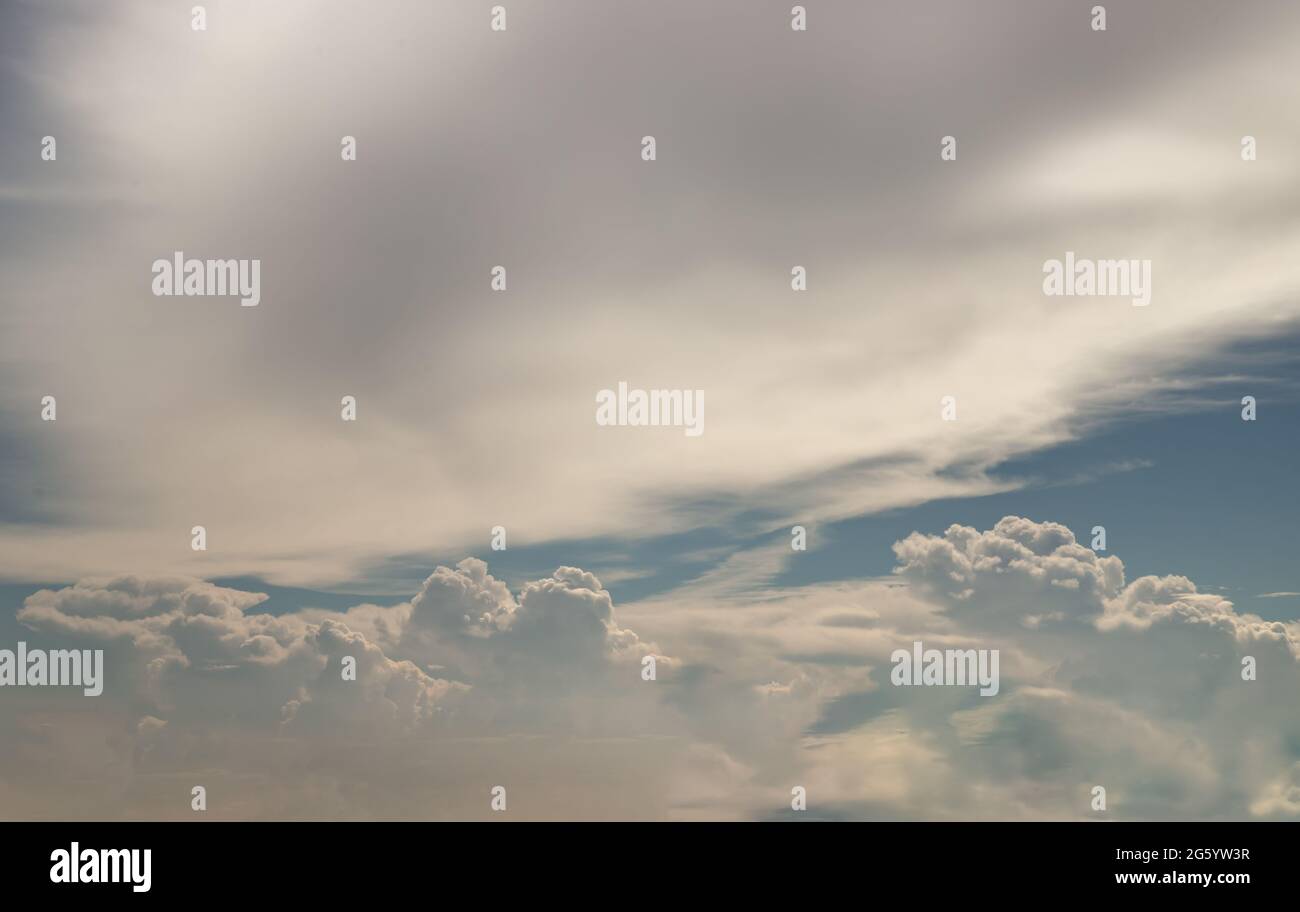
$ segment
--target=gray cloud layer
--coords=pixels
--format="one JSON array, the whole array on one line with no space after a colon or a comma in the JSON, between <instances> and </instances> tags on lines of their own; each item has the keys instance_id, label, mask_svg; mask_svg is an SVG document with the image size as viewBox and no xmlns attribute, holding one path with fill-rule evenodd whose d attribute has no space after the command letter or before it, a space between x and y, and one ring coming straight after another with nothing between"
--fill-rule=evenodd
<instances>
[{"instance_id":1,"label":"gray cloud layer","mask_svg":"<svg viewBox=\"0 0 1300 912\"><path fill-rule=\"evenodd\" d=\"M1296 319L1296 161L1295 5L1152 2L1112 11L1108 32L1093 33L1077 3L816 3L807 34L790 32L787 7L729 3L511 3L509 31L490 32L485 9L408 4L208 3L209 31L190 32L188 10L141 3L6 7L1 247L9 287L0 355L6 479L0 573L10 579L64 580L129 571L209 577L254 574L284 584L339 584L393 554L470 550L499 522L518 544L577 536L657 534L762 509L792 521L811 521L999 488L982 471L1002 458L1065 439L1098 414L1157 396L1177 368L1214 345L1273 330ZM703 438L597 428L592 395L622 379L644 386L705 389L710 410ZM1066 251L1154 260L1153 306L1043 298L1040 264ZM153 298L148 264L174 250L263 260L263 304L247 310L217 298ZM209 527L211 550L196 558L184 538L194 523ZM959 397L960 421L938 422L940 396ZM59 422L38 421L40 396L59 397ZM1240 136L1258 135L1260 161L1239 160ZM359 422L337 420L342 395L358 396ZM789 291L791 265L809 268L809 292ZM939 161L939 138L958 137L958 162ZM59 138L58 162L39 161L41 136ZM508 267L509 291L489 291L489 269ZM642 135L658 137L658 161L639 160ZM341 136L357 137L358 161L339 160Z\"/></svg>"}]
</instances>

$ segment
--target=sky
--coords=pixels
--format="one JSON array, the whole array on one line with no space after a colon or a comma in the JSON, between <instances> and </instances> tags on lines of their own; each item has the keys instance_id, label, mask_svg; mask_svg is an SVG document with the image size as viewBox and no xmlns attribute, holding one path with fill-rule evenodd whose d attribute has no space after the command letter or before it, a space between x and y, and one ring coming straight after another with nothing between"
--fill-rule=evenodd
<instances>
[{"instance_id":1,"label":"sky","mask_svg":"<svg viewBox=\"0 0 1300 912\"><path fill-rule=\"evenodd\" d=\"M188 819L196 784L218 819L1289 819L1300 815L1300 584L1293 543L1300 376L1299 9L1287 1L1110 3L1105 31L1092 29L1092 2L1012 0L807 4L807 30L794 31L789 3L506 2L507 28L494 31L490 3L207 2L201 31L187 3L17 3L0 9L0 643L106 650L105 694L0 687L0 814L14 818ZM892 685L891 654L921 639L937 647L999 650L1000 692ZM179 251L196 258L258 258L261 300L153 295L151 263ZM1043 265L1066 255L1151 261L1151 300L1044 295ZM619 385L704 392L704 429L601 426L595 396ZM356 397L356 421L340 420L341 397ZM497 784L510 794L506 812L489 806Z\"/></svg>"}]
</instances>

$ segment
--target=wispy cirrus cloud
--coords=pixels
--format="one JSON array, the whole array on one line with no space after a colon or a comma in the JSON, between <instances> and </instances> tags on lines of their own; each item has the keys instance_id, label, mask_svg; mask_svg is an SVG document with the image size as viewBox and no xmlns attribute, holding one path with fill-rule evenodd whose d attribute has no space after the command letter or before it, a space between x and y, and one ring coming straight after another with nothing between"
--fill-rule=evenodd
<instances>
[{"instance_id":1,"label":"wispy cirrus cloud","mask_svg":"<svg viewBox=\"0 0 1300 912\"><path fill-rule=\"evenodd\" d=\"M518 543L673 534L766 511L772 523L831 520L942 499L987 495L1021 482L988 475L992 465L1084 434L1094 418L1160 404L1179 368L1234 339L1275 332L1296 319L1295 230L1276 202L1293 198L1285 113L1295 105L1288 37L1300 27L1291 5L1259 2L1231 22L1191 15L1184 4L1146 4L1100 39L1063 7L1017 4L1012 19L954 2L921 14L831 3L799 42L745 4L712 8L521 4L506 35L490 33L473 10L322 8L317 4L212 4L208 33L190 33L183 13L132 2L60 15L25 5L7 13L7 121L1 183L30 195L2 224L11 302L0 352L8 376L0 412L41 453L41 485L0 529L0 576L61 581L128 571L208 577L255 575L283 585L342 586L391 555L472 551L499 522ZM1043 298L1039 265L1069 248L1152 258L1156 296L1149 309ZM592 396L623 377L638 385L706 389L709 432L698 439L597 427ZM215 300L148 295L149 263L179 248L198 256L256 256L263 262L264 301L243 313ZM986 64L1041 53L1058 76L1027 85L1021 69ZM1248 129L1261 133L1261 160L1242 163L1236 143ZM213 547L198 557L186 548L186 529L207 526ZM40 162L33 141L59 134L60 160ZM904 66L910 54L947 49L940 68ZM58 395L58 424L38 421L40 396ZM300 75L270 87L260 75L273 62ZM938 137L958 136L958 161L939 161ZM341 396L358 397L358 423L338 421ZM656 133L660 159L640 162L637 142ZM959 421L937 420L943 395L958 396ZM791 265L809 268L809 291L790 291ZM339 161L340 136L358 137L358 161ZM490 291L489 269L507 265L509 290ZM1237 85L1264 72L1245 109ZM478 86L473 98L448 90L453 82Z\"/></svg>"}]
</instances>

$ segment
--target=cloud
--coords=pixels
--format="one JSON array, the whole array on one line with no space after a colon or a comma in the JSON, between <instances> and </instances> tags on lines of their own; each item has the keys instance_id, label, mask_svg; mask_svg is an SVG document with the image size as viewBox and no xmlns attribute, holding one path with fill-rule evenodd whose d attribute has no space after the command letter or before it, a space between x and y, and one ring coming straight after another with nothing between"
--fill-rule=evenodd
<instances>
[{"instance_id":1,"label":"cloud","mask_svg":"<svg viewBox=\"0 0 1300 912\"><path fill-rule=\"evenodd\" d=\"M676 664L616 621L611 597L594 574L572 567L559 567L551 576L523 584L517 598L505 584L491 576L484 561L468 557L453 568L439 567L427 578L407 610L400 606L392 612L408 619L397 640L399 651L420 656L425 662L477 683L491 680L531 706L535 695L554 687L570 690L593 686L593 678L607 679L611 685L640 679L641 659L654 654L658 672L668 676Z\"/></svg>"},{"instance_id":2,"label":"cloud","mask_svg":"<svg viewBox=\"0 0 1300 912\"><path fill-rule=\"evenodd\" d=\"M1300 716L1290 695L1300 686L1300 626L1242 613L1220 595L1199 592L1185 576L1144 576L1128 582L1120 556L1094 553L1060 524L1009 515L985 530L956 524L940 534L913 533L894 544L897 583L882 579L781 589L770 584L771 572L752 560L743 572L754 586L746 595L742 577L682 589L622 609L638 631L673 642L688 682L700 681L694 670L706 663L713 672L690 698L706 719L722 713L709 700L725 701L746 725L712 732L713 739L757 772L748 784L772 802L758 814L784 817L781 785L803 784L809 789L810 813L839 818L910 819L1093 819L1091 788L1107 788L1107 819L1242 818L1287 814L1288 777L1300 739ZM989 648L1001 651L1002 692L986 699L958 687L900 688L890 685L890 653L918 640L934 648ZM759 710L723 684L746 678L765 703ZM1243 659L1255 662L1256 680L1243 680ZM782 732L780 740L755 736L766 725Z\"/></svg>"},{"instance_id":3,"label":"cloud","mask_svg":"<svg viewBox=\"0 0 1300 912\"><path fill-rule=\"evenodd\" d=\"M84 582L57 590L42 590L28 597L17 615L19 622L39 634L67 642L105 647L117 695L165 716L178 716L186 726L237 717L253 723L278 721L286 725L361 723L377 731L406 730L433 720L450 697L468 688L463 684L434 678L409 661L394 661L361 634L332 618L311 624L298 616L249 613L267 597L194 580L128 577ZM342 681L343 656L356 660L356 682ZM146 720L163 721L146 714L142 731L159 728Z\"/></svg>"},{"instance_id":4,"label":"cloud","mask_svg":"<svg viewBox=\"0 0 1300 912\"><path fill-rule=\"evenodd\" d=\"M1300 817L1300 761L1268 783L1251 804L1251 813L1261 817Z\"/></svg>"},{"instance_id":5,"label":"cloud","mask_svg":"<svg viewBox=\"0 0 1300 912\"><path fill-rule=\"evenodd\" d=\"M1144 576L1126 584L1121 559L1092 553L1062 525L1008 516L986 531L955 524L940 535L912 534L894 546L900 565L895 569L915 593L935 605L951 625L947 636L1011 652L1018 659L1004 666L1004 698L958 709L927 699L893 701L892 710L945 744L975 788L984 779L1008 791L999 801L976 811L963 801L957 805L981 816L1088 815L1073 785L1098 784L1108 787L1111 813L1129 817L1244 816L1285 806L1259 797L1288 763L1300 732L1300 718L1287 694L1300 685L1300 626L1239 613L1222 595L1202 593L1185 576ZM1258 665L1258 680L1243 680L1243 661ZM946 735L941 720L956 729L956 741Z\"/></svg>"},{"instance_id":6,"label":"cloud","mask_svg":"<svg viewBox=\"0 0 1300 912\"><path fill-rule=\"evenodd\" d=\"M368 814L402 788L414 788L411 768L460 751L465 763L476 741L501 745L504 737L626 739L662 736L673 711L659 709L656 688L670 683L677 664L617 621L610 596L595 575L569 566L522 586L517 597L477 559L466 559L454 568L437 567L411 601L393 606L361 605L343 612L304 611L273 615L259 610L267 596L191 579L125 576L35 592L16 614L29 640L105 650L108 685L96 708L99 722L118 719L111 750L138 783L181 774L205 782L215 774L240 798L223 809L267 806L253 796L291 757L313 766L313 789L328 782L369 783L386 797L329 801L343 813ZM309 807L313 799L287 784L276 806ZM641 658L656 655L658 680L643 681ZM12 772L41 781L48 766L36 762ZM0 724L19 740L23 715ZM355 680L343 676L345 658L355 662ZM364 743L374 756L360 762L355 750Z\"/></svg>"},{"instance_id":7,"label":"cloud","mask_svg":"<svg viewBox=\"0 0 1300 912\"><path fill-rule=\"evenodd\" d=\"M1121 412L1185 408L1203 378L1179 376L1216 346L1275 333L1300 319L1294 175L1282 150L1297 146L1297 6L1265 0L1225 20L1179 0L1151 0L1099 42L1069 5L943 1L931 8L819 5L806 35L749 3L520 4L507 37L489 32L479 9L286 2L212 8L208 34L144 1L49 12L39 5L2 5L0 252L12 304L0 343L0 416L7 467L0 497L0 578L84 582L32 594L18 618L34 636L106 649L110 691L90 711L46 693L0 704L6 806L32 816L188 813L188 786L202 776L221 815L482 816L487 785L508 780L520 816L762 816L781 812L799 782L816 812L849 816L1087 816L1087 785L1106 784L1113 816L1290 816L1295 809L1297 626L1251 615L1179 575L1127 580L1119 557L1094 553L1061 524L1018 518L902 538L893 579L778 586L788 548L744 550L677 590L618 607L595 574L569 566L512 589L473 559L437 569L399 605L271 613L265 596L200 581L246 574L289 585L364 584L394 555L474 552L493 523L509 527L512 546L599 537L620 542L700 528L810 523L1016 487L990 469ZM602 430L593 424L592 394L624 377L634 384L705 389L710 412L704 437ZM265 286L259 308L148 295L149 262L182 247L190 255L259 257ZM913 642L1000 649L1005 686L989 703L946 688L891 688L889 652ZM1153 259L1152 306L1043 298L1039 265L1066 252ZM29 138L58 135L58 167L37 160ZM1259 133L1261 160L1242 163L1235 143L1247 129ZM809 268L809 290L792 306L792 265ZM509 267L509 291L491 293L486 279L496 263ZM206 525L210 550L190 552L185 529ZM60 419L41 423L33 403L55 394ZM338 421L340 396L357 395L358 422ZM937 159L942 135L959 137L958 162ZM646 132L660 140L652 167L636 155ZM358 137L358 161L337 159L343 134ZM938 420L944 395L958 396L958 421ZM660 680L640 679L645 655L660 659ZM358 681L341 680L342 657L358 659ZM269 65L298 75L268 86Z\"/></svg>"},{"instance_id":8,"label":"cloud","mask_svg":"<svg viewBox=\"0 0 1300 912\"><path fill-rule=\"evenodd\" d=\"M1015 487L987 471L1001 460L1074 437L1081 423L1159 399L1170 378L1216 345L1275 331L1298 318L1292 176L1277 151L1295 143L1295 6L1260 2L1228 22L1172 2L1145 3L1102 43L1064 6L946 1L925 13L828 3L807 33L790 34L780 11L669 0L653 9L524 5L501 36L471 7L433 15L418 3L330 8L303 1L211 10L206 34L142 1L55 15L36 7L0 13L11 42L0 97L12 138L59 136L57 168L16 147L0 158L0 187L17 201L0 225L15 311L0 342L0 414L24 451L0 527L0 576L57 581L138 569L151 575L246 576L315 587L360 580L393 554L474 552L493 523L509 527L513 545L589 537L628 539L748 520L753 509L807 523ZM1067 250L1154 259L1155 298L1147 309L1043 299L1039 265ZM592 395L618 381L706 390L709 430L700 438L597 428ZM198 256L258 256L265 286L259 308L148 295L149 263L179 248ZM1261 135L1261 160L1246 165L1220 125L1239 122L1246 103ZM988 60L1023 59L1026 47L1053 75L1026 83L1020 67L988 68ZM805 304L792 309L788 270L798 262L810 270ZM256 74L273 64L301 75L269 88ZM207 526L209 551L189 552L182 530ZM58 423L40 423L32 404L57 394ZM959 161L939 162L938 138L959 137ZM939 422L939 398L959 399L959 421ZM341 396L357 396L358 422L338 421ZM639 138L659 138L659 161L640 162ZM338 160L340 136L358 137L358 161ZM489 291L490 268L508 267L509 291ZM230 124L257 138L258 154L232 138ZM1150 126L1184 110L1177 131ZM445 88L479 85L472 99Z\"/></svg>"},{"instance_id":9,"label":"cloud","mask_svg":"<svg viewBox=\"0 0 1300 912\"><path fill-rule=\"evenodd\" d=\"M1122 560L1083 548L1066 526L1009 515L985 530L955 524L940 534L913 533L896 543L897 570L891 579L779 588L771 580L791 552L760 548L672 592L618 608L595 574L569 566L511 589L475 558L436 568L407 603L273 614L263 611L264 596L195 580L122 577L33 593L18 614L33 637L106 648L109 686L92 714L80 715L52 697L0 718L21 763L6 773L51 807L68 776L103 782L108 768L31 761L56 747L35 734L32 711L63 717L63 736L82 738L81 762L111 760L120 791L94 800L112 812L168 817L186 812L189 782L210 784L224 815L477 817L489 815L486 787L505 781L521 816L713 819L786 816L792 786L806 787L811 816L890 819L1091 819L1091 788L1106 787L1109 819L1295 817L1294 769L1300 762L1300 719L1292 697L1300 683L1300 626L1248 615L1180 575L1126 580ZM890 653L917 640L938 648L997 648L1002 655L1000 693L987 699L961 687L904 688L890 685ZM640 658L658 658L659 679L642 681ZM357 658L357 681L342 680L342 657ZM1255 662L1256 680L1241 677L1246 658Z\"/></svg>"},{"instance_id":10,"label":"cloud","mask_svg":"<svg viewBox=\"0 0 1300 912\"><path fill-rule=\"evenodd\" d=\"M1029 625L1049 621L1091 621L1104 612L1107 601L1119 594L1124 584L1123 563L1115 556L1101 556L1078 543L1070 529L1055 523L1036 523L1017 517L1006 517L985 533L959 524L949 527L941 537L914 533L893 547L900 564L894 571L921 592L941 601L969 625L978 614L987 624L998 620Z\"/></svg>"}]
</instances>

